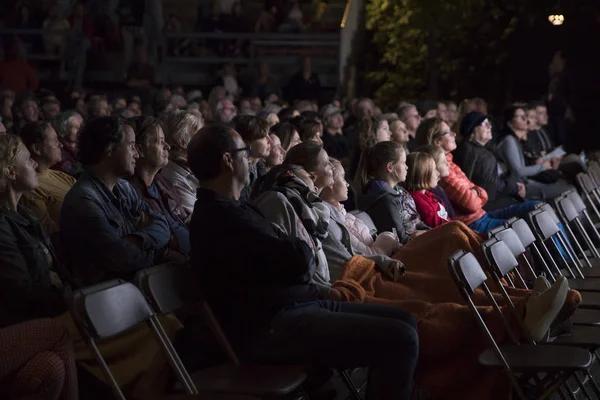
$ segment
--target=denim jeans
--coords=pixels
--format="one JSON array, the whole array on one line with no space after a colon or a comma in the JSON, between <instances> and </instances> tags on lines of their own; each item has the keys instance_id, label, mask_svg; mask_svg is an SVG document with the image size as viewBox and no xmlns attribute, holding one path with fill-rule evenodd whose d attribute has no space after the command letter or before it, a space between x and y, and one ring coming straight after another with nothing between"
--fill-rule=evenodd
<instances>
[{"instance_id":1,"label":"denim jeans","mask_svg":"<svg viewBox=\"0 0 600 400\"><path fill-rule=\"evenodd\" d=\"M535 205L539 203L538 201L528 201L513 205L494 211L488 212L481 218L475 221L468 226L476 232L484 233L504 224L505 220L515 217L523 218L528 213L534 209Z\"/></svg>"},{"instance_id":2,"label":"denim jeans","mask_svg":"<svg viewBox=\"0 0 600 400\"><path fill-rule=\"evenodd\" d=\"M250 357L254 362L271 363L310 364L331 368L345 369L359 367L369 367L369 375L367 391L367 400L390 400L411 399L413 375L418 356L419 345L415 318L408 312L396 307L384 306L360 303L351 303L328 301L314 301L281 311L272 321L271 330L256 342L252 349Z\"/></svg>"}]
</instances>

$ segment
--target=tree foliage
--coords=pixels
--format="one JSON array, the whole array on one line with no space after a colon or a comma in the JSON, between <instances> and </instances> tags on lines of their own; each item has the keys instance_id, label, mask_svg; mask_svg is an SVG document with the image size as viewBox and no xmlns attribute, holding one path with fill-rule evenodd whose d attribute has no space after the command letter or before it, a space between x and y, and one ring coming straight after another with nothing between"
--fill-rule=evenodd
<instances>
[{"instance_id":1,"label":"tree foliage","mask_svg":"<svg viewBox=\"0 0 600 400\"><path fill-rule=\"evenodd\" d=\"M374 96L378 102L389 107L396 107L399 100L448 97L457 98L461 96L474 95L473 88L500 82L507 77L506 71L510 68L509 57L513 33L529 1L507 0L370 0L366 7L366 26L372 37L372 41L380 59L379 65L370 67L365 76L367 85L374 89Z\"/></svg>"}]
</instances>

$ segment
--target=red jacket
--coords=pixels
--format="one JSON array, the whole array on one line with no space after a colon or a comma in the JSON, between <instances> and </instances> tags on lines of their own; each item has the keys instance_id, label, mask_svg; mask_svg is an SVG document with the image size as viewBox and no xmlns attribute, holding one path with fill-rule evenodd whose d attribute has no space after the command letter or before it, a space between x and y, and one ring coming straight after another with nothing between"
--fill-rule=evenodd
<instances>
[{"instance_id":1,"label":"red jacket","mask_svg":"<svg viewBox=\"0 0 600 400\"><path fill-rule=\"evenodd\" d=\"M482 209L488 200L487 192L482 188L477 186L470 181L460 168L460 167L453 162L452 154L449 154L445 157L450 165L449 172L449 176L440 181L440 186L444 189L455 210L455 219L460 221L468 225L483 217L487 213Z\"/></svg>"},{"instance_id":2,"label":"red jacket","mask_svg":"<svg viewBox=\"0 0 600 400\"><path fill-rule=\"evenodd\" d=\"M428 190L423 193L419 191L409 191L415 202L416 208L423 222L430 227L434 228L450 221L451 220L447 212L442 204L442 200Z\"/></svg>"}]
</instances>

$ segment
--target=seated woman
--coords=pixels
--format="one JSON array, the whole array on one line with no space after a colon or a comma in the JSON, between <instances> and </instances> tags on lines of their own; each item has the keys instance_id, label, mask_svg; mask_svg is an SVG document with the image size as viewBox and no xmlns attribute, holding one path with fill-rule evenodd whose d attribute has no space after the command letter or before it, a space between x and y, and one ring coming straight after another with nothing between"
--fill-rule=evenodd
<instances>
[{"instance_id":1,"label":"seated woman","mask_svg":"<svg viewBox=\"0 0 600 400\"><path fill-rule=\"evenodd\" d=\"M464 224L452 222L412 240L393 255L407 267L404 276L400 268L396 276L393 271L375 267L373 262L352 254L353 249L348 247L348 241L339 240L334 231L326 228L327 217L313 188L322 193L322 187L331 185L331 173L327 164L326 153L321 149L308 149L304 144L289 152L286 163L303 164L305 169L289 169L298 179L277 180L275 169L264 178L272 180L273 186L263 183L261 196L270 197L272 201L258 202L258 206L275 225L290 235L304 239L315 253L319 263L316 274L321 286L321 295L331 299L393 305L410 311L417 317L420 344L420 358L415 378L416 383L442 398L452 392L453 398L489 398L496 374L475 368L477 354L487 346L482 334L477 336L477 325L448 272L447 257L459 248L467 249L480 255L478 238L465 227L465 231L458 232L448 228ZM523 334L539 339L544 337L550 324L563 306L570 314L580 300L577 292L569 291L563 278L550 289L542 279L536 282L535 291L507 288L528 331ZM496 339L501 342L508 339L502 331L502 323L484 295L478 289L475 301L490 326ZM330 256L338 257L342 252L339 248L346 249L347 259L341 271L336 270ZM510 318L510 313L505 300L495 294L505 315ZM465 389L465 383L474 381L479 384ZM435 257L427 258L432 248L436 249ZM326 244L327 240L337 243L337 247ZM329 281L323 274L330 273Z\"/></svg>"},{"instance_id":2,"label":"seated woman","mask_svg":"<svg viewBox=\"0 0 600 400\"><path fill-rule=\"evenodd\" d=\"M74 344L76 361L100 380L107 382L93 353L80 335L67 309L62 294L63 280L71 284L75 283L68 272L57 260L52 244L35 215L19 204L23 195L38 188L35 160L31 159L30 153L18 137L10 135L0 136L0 234L2 238L0 245L0 301L3 305L0 314L0 328L38 318L54 318L67 329ZM99 343L100 350L107 360L120 385L140 394L139 398L147 398L153 392L164 392L166 381L163 375L169 368L161 350L149 329L143 325L123 337ZM168 334L172 337L180 326L178 322L165 319Z\"/></svg>"},{"instance_id":3,"label":"seated woman","mask_svg":"<svg viewBox=\"0 0 600 400\"><path fill-rule=\"evenodd\" d=\"M65 328L55 321L48 319L37 319L0 328L0 357L3 361L0 367L0 397L7 399L77 400L79 396L76 365L72 343Z\"/></svg>"},{"instance_id":4,"label":"seated woman","mask_svg":"<svg viewBox=\"0 0 600 400\"><path fill-rule=\"evenodd\" d=\"M505 220L515 217L522 217L535 208L537 201L528 201L490 212L486 212L482 207L488 202L488 194L484 189L475 185L453 161L452 151L456 149L456 134L452 132L446 123L437 119L429 119L422 122L417 131L416 139L420 145L436 145L443 149L450 167L449 176L441 180L441 185L452 203L456 214L456 219L463 222L477 232L484 233L503 224Z\"/></svg>"},{"instance_id":5,"label":"seated woman","mask_svg":"<svg viewBox=\"0 0 600 400\"><path fill-rule=\"evenodd\" d=\"M531 165L527 165L525 158L523 144L527 142L528 129L525 110L517 106L509 107L505 112L505 136L498 146L499 151L502 157L508 166L510 172L521 178L528 178L528 187L534 188L541 192L543 200L551 200L559 196L566 191L576 189L572 186L567 184L555 183L559 176L557 171L560 163L560 159L554 159L546 160L542 157L532 156Z\"/></svg>"},{"instance_id":6,"label":"seated woman","mask_svg":"<svg viewBox=\"0 0 600 400\"><path fill-rule=\"evenodd\" d=\"M64 198L75 182L75 178L61 171L50 169L50 167L61 160L61 150L63 146L59 140L55 131L49 123L44 121L27 123L20 132L21 139L29 151L32 159L36 162L37 179L39 184L37 188L24 194L22 205L30 209L38 218L47 234L51 236L59 232L60 213Z\"/></svg>"},{"instance_id":7,"label":"seated woman","mask_svg":"<svg viewBox=\"0 0 600 400\"><path fill-rule=\"evenodd\" d=\"M301 142L300 136L297 128L293 125L287 122L283 122L271 127L271 135L276 135L280 139L281 145L285 152L289 151L288 150Z\"/></svg>"},{"instance_id":8,"label":"seated woman","mask_svg":"<svg viewBox=\"0 0 600 400\"><path fill-rule=\"evenodd\" d=\"M182 207L188 215L184 221L187 225L190 221L196 199L196 191L199 185L198 181L193 174L190 169L187 162L187 147L192 138L196 133L204 124L202 118L197 116L190 112L178 110L167 113L162 117L162 121L166 140L170 148L169 163L161 170L160 174L168 180L173 186L181 201Z\"/></svg>"},{"instance_id":9,"label":"seated woman","mask_svg":"<svg viewBox=\"0 0 600 400\"><path fill-rule=\"evenodd\" d=\"M451 220L446 209L443 204L443 200L430 191L437 186L440 178L434 159L427 153L416 152L408 155L407 160L408 173L404 185L414 200L418 212L422 220L429 226L433 228L437 227Z\"/></svg>"},{"instance_id":10,"label":"seated woman","mask_svg":"<svg viewBox=\"0 0 600 400\"><path fill-rule=\"evenodd\" d=\"M470 181L485 190L488 195L488 202L484 205L484 209L490 211L515 204L520 200L529 199L542 199L541 191L526 187L525 180L510 172L504 163L500 160L495 148L490 143L492 136L492 127L485 114L474 111L469 113L463 118L460 128L460 135L463 139L453 153L453 162L460 167Z\"/></svg>"},{"instance_id":11,"label":"seated woman","mask_svg":"<svg viewBox=\"0 0 600 400\"><path fill-rule=\"evenodd\" d=\"M390 140L391 136L390 128L387 120L380 118L376 119L372 118L367 118L362 120L358 124L358 146L356 146L352 155L351 160L349 174L351 177L355 178L356 172L359 166L362 153L365 149L377 143Z\"/></svg>"}]
</instances>

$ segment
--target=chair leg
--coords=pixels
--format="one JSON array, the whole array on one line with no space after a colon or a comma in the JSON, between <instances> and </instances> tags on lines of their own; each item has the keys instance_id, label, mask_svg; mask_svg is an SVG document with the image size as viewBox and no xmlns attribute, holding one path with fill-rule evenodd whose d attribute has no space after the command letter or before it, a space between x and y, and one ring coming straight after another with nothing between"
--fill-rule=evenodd
<instances>
[{"instance_id":1,"label":"chair leg","mask_svg":"<svg viewBox=\"0 0 600 400\"><path fill-rule=\"evenodd\" d=\"M350 398L354 400L362 400L361 398L358 390L354 384L349 373L345 370L340 370L342 371L338 371L338 372L349 392L349 398Z\"/></svg>"},{"instance_id":2,"label":"chair leg","mask_svg":"<svg viewBox=\"0 0 600 400\"><path fill-rule=\"evenodd\" d=\"M574 373L575 379L578 385L586 397L586 398L591 399L593 399L592 398L587 389L585 386L584 382L578 374L579 373Z\"/></svg>"}]
</instances>

